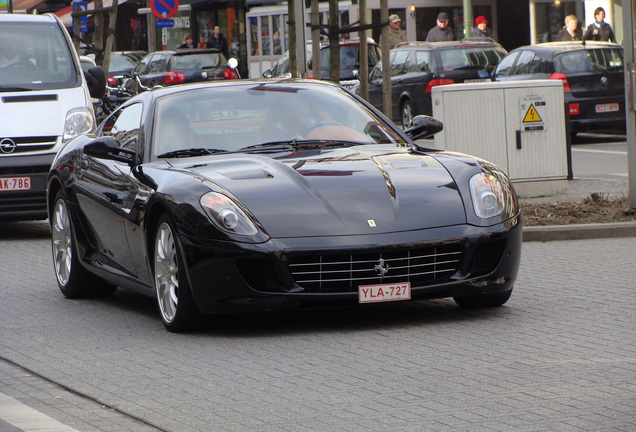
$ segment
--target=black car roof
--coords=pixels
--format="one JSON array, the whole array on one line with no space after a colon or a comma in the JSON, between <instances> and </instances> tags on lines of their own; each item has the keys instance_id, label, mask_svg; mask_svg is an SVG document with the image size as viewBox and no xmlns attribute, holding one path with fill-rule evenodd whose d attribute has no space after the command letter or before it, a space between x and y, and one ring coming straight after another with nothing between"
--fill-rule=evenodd
<instances>
[{"instance_id":1,"label":"black car roof","mask_svg":"<svg viewBox=\"0 0 636 432\"><path fill-rule=\"evenodd\" d=\"M530 49L539 52L546 52L556 53L594 48L596 49L601 48L622 48L622 46L614 43L595 41L585 41L585 44L581 41L569 41L567 42L549 42L519 47L511 51L511 53L521 50Z\"/></svg>"},{"instance_id":2,"label":"black car roof","mask_svg":"<svg viewBox=\"0 0 636 432\"><path fill-rule=\"evenodd\" d=\"M466 38L459 41L427 42L423 41L400 42L394 49L413 48L432 48L434 49L455 48L463 46L491 46L504 48L494 40L489 38Z\"/></svg>"}]
</instances>

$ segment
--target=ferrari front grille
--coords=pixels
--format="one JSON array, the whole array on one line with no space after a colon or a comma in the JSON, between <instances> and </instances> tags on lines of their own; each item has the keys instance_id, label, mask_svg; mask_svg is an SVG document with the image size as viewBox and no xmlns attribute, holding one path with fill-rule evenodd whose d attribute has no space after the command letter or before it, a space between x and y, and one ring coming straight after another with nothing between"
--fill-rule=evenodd
<instances>
[{"instance_id":1,"label":"ferrari front grille","mask_svg":"<svg viewBox=\"0 0 636 432\"><path fill-rule=\"evenodd\" d=\"M357 252L346 254L299 255L289 257L289 267L292 277L297 285L310 292L356 292L359 285L382 284L410 282L413 287L431 285L446 281L455 274L460 265L463 255L463 244L454 243L413 249L405 249L371 252Z\"/></svg>"}]
</instances>

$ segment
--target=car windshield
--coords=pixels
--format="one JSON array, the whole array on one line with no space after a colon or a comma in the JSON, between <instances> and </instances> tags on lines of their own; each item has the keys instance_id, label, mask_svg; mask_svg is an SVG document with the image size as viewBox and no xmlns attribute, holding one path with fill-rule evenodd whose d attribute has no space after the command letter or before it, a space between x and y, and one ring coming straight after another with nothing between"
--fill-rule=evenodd
<instances>
[{"instance_id":1,"label":"car windshield","mask_svg":"<svg viewBox=\"0 0 636 432\"><path fill-rule=\"evenodd\" d=\"M623 71L623 65L622 50L617 48L607 49L593 49L589 49L566 52L558 56L557 62L560 66L560 71L564 73L581 73L592 72L619 71Z\"/></svg>"},{"instance_id":2,"label":"car windshield","mask_svg":"<svg viewBox=\"0 0 636 432\"><path fill-rule=\"evenodd\" d=\"M272 83L249 83L224 87L214 87L180 92L164 96L158 99L156 107L153 154L158 156L185 149L197 149L188 155L206 154L198 149L206 149L212 153L223 151L236 152L251 146L260 146L250 151L271 151L271 147L258 145L270 143L279 144L291 143L295 146L304 142L311 143L313 147L341 142L345 145L385 143L406 143L397 131L371 110L337 86L302 83Z\"/></svg>"},{"instance_id":3,"label":"car windshield","mask_svg":"<svg viewBox=\"0 0 636 432\"><path fill-rule=\"evenodd\" d=\"M464 47L460 46L445 50L441 50L439 54L442 66L445 70L452 70L466 68L477 67L489 70L494 69L499 63L506 53L502 50L492 47L478 47L480 46Z\"/></svg>"},{"instance_id":4,"label":"car windshield","mask_svg":"<svg viewBox=\"0 0 636 432\"><path fill-rule=\"evenodd\" d=\"M113 54L110 58L109 70L119 70L132 69L136 66L137 62L132 58L122 54Z\"/></svg>"},{"instance_id":5,"label":"car windshield","mask_svg":"<svg viewBox=\"0 0 636 432\"><path fill-rule=\"evenodd\" d=\"M28 90L39 90L68 88L77 86L79 82L79 75L76 71L73 57L56 24L44 22L27 26L17 23L4 23L0 28L0 91L13 88L20 88Z\"/></svg>"},{"instance_id":6,"label":"car windshield","mask_svg":"<svg viewBox=\"0 0 636 432\"><path fill-rule=\"evenodd\" d=\"M172 65L171 70L197 70L204 69L227 66L227 61L222 53L206 52L197 52L195 53L182 54L174 55L171 59L171 63Z\"/></svg>"}]
</instances>

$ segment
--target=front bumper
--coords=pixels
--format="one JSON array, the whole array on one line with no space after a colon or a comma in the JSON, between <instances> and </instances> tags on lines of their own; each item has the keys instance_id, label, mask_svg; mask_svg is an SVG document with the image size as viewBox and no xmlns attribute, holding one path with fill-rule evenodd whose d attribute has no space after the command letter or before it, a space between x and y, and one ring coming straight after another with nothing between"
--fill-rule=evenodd
<instances>
[{"instance_id":1,"label":"front bumper","mask_svg":"<svg viewBox=\"0 0 636 432\"><path fill-rule=\"evenodd\" d=\"M206 313L225 313L344 306L358 304L358 286L376 283L410 282L412 299L438 298L508 291L512 288L517 276L521 250L521 223L516 219L490 227L477 227L466 225L399 233L364 236L276 239L260 244L202 244L199 239L180 237L188 265L188 276L194 297L200 311ZM318 258L327 264L331 256L367 257L369 274L380 258L393 256L397 253L415 251L421 256L428 250L441 251L425 266L438 269L433 277L421 277L405 271L393 281L374 274L368 277L335 283L319 284L314 280L332 276L319 270L307 277L293 272L294 263L305 262L306 257ZM448 268L443 268L449 248L460 251L460 258ZM404 267L405 258L400 258L392 269ZM302 282L302 278L315 281L311 283ZM335 272L351 273L341 268ZM350 261L363 262L356 258Z\"/></svg>"}]
</instances>

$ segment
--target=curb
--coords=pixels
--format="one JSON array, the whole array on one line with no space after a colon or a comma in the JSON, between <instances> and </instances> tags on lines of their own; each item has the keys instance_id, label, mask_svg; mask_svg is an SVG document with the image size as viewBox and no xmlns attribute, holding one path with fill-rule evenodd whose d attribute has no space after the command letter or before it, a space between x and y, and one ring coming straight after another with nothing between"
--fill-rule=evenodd
<instances>
[{"instance_id":1,"label":"curb","mask_svg":"<svg viewBox=\"0 0 636 432\"><path fill-rule=\"evenodd\" d=\"M564 225L540 226L523 227L523 233L522 238L524 242L528 242L537 241L541 242L567 240L575 240L605 238L611 238L636 236L636 222L620 222L618 223L580 224Z\"/></svg>"}]
</instances>

